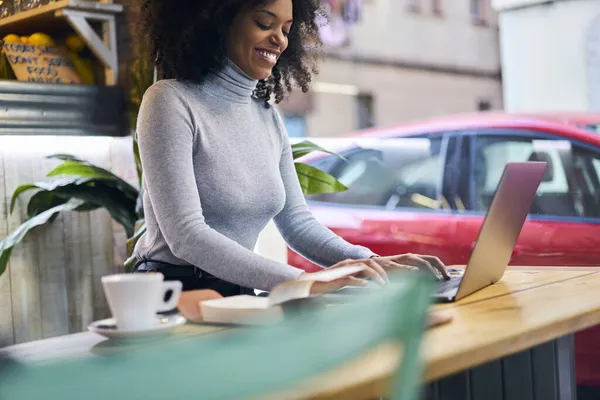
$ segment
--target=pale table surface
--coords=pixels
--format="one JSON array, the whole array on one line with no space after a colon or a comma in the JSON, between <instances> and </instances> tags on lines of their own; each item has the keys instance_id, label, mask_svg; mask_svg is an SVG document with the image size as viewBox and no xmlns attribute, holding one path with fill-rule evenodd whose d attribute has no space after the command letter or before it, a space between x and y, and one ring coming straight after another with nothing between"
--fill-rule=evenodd
<instances>
[{"instance_id":1,"label":"pale table surface","mask_svg":"<svg viewBox=\"0 0 600 400\"><path fill-rule=\"evenodd\" d=\"M426 332L423 348L426 381L432 381L495 359L503 357L592 326L600 324L600 296L596 293L600 285L600 268L566 267L510 267L500 282L482 290L456 303L433 306L436 311L452 314L453 319L451 323L431 329ZM272 398L317 398L322 399L343 398L375 398L386 393L389 381L399 357L399 353L396 347L386 344L341 367L276 395ZM26 343L1 349L0 353L7 354L19 360L35 362L60 357L82 357L126 351L145 344L124 346L114 344L102 337L89 332ZM227 328L187 324L176 329L175 337L183 337L217 333Z\"/></svg>"}]
</instances>

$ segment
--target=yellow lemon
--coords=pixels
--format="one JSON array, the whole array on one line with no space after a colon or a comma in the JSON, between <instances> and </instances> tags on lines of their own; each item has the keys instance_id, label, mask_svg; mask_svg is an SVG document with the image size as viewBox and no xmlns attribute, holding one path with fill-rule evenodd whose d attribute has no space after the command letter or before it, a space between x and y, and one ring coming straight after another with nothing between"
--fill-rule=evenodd
<instances>
[{"instance_id":1,"label":"yellow lemon","mask_svg":"<svg viewBox=\"0 0 600 400\"><path fill-rule=\"evenodd\" d=\"M54 40L48 35L44 33L35 33L30 36L28 40L28 44L40 46L54 46L55 44Z\"/></svg>"},{"instance_id":2,"label":"yellow lemon","mask_svg":"<svg viewBox=\"0 0 600 400\"><path fill-rule=\"evenodd\" d=\"M85 44L77 34L69 34L66 39L65 42L68 48L72 51L76 52L80 52L85 48Z\"/></svg>"},{"instance_id":3,"label":"yellow lemon","mask_svg":"<svg viewBox=\"0 0 600 400\"><path fill-rule=\"evenodd\" d=\"M18 35L14 34L7 34L3 39L4 42L9 43L20 43L20 38Z\"/></svg>"},{"instance_id":4,"label":"yellow lemon","mask_svg":"<svg viewBox=\"0 0 600 400\"><path fill-rule=\"evenodd\" d=\"M28 39L30 38L26 36L22 36L21 38L20 36L20 42L23 44L28 44Z\"/></svg>"},{"instance_id":5,"label":"yellow lemon","mask_svg":"<svg viewBox=\"0 0 600 400\"><path fill-rule=\"evenodd\" d=\"M76 52L70 51L69 52L70 57L75 67L81 78L81 82L84 84L94 84L95 80L93 62L90 60L80 58Z\"/></svg>"}]
</instances>

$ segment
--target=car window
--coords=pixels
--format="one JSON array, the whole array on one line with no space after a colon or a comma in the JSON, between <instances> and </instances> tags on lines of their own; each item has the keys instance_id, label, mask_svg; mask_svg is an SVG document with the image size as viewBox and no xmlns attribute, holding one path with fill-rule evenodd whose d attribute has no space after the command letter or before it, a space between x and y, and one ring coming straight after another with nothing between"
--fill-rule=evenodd
<instances>
[{"instance_id":1,"label":"car window","mask_svg":"<svg viewBox=\"0 0 600 400\"><path fill-rule=\"evenodd\" d=\"M549 164L546 173L539 187L531 210L532 214L569 217L597 217L597 207L593 207L598 189L598 178L600 171L600 157L572 144L568 141L548 139L542 140L526 137L509 137L481 136L475 141L473 174L474 202L472 208L478 211L486 211L497 187L505 166L507 162L545 161Z\"/></svg>"},{"instance_id":2,"label":"car window","mask_svg":"<svg viewBox=\"0 0 600 400\"><path fill-rule=\"evenodd\" d=\"M580 215L587 217L600 218L600 155L596 152L582 147L574 146L573 151L573 176L574 186L573 196L576 207L579 211Z\"/></svg>"},{"instance_id":3,"label":"car window","mask_svg":"<svg viewBox=\"0 0 600 400\"><path fill-rule=\"evenodd\" d=\"M593 158L592 160L592 164L596 173L596 174L600 176L600 160L596 158Z\"/></svg>"},{"instance_id":4,"label":"car window","mask_svg":"<svg viewBox=\"0 0 600 400\"><path fill-rule=\"evenodd\" d=\"M600 123L594 123L596 124L591 124L583 126L583 128L591 131L596 133L600 133Z\"/></svg>"},{"instance_id":5,"label":"car window","mask_svg":"<svg viewBox=\"0 0 600 400\"><path fill-rule=\"evenodd\" d=\"M554 170L554 175L551 180L545 180L540 184L539 193L567 193L569 189L567 182L564 166L559 154L560 149L549 146L545 146L541 141L529 140L502 140L496 141L492 139L491 141L482 141L478 140L482 156L486 163L483 192L487 194L494 192L499 182L506 163L511 162L517 162L530 161L541 155L538 153L544 153L542 157L549 157L548 161L553 164ZM540 146L545 148L539 149ZM570 146L567 141L567 146Z\"/></svg>"},{"instance_id":6,"label":"car window","mask_svg":"<svg viewBox=\"0 0 600 400\"><path fill-rule=\"evenodd\" d=\"M348 162L338 162L329 172L349 188L344 192L310 196L309 199L335 203L382 207L393 209L401 207L439 209L438 201L442 175L441 139L378 139L374 140L357 141L357 145L342 153Z\"/></svg>"}]
</instances>

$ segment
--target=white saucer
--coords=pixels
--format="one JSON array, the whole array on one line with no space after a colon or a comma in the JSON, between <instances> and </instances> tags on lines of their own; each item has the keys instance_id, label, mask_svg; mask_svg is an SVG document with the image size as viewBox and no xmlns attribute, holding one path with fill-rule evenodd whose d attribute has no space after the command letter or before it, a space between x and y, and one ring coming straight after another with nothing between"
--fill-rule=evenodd
<instances>
[{"instance_id":1,"label":"white saucer","mask_svg":"<svg viewBox=\"0 0 600 400\"><path fill-rule=\"evenodd\" d=\"M111 339L125 339L144 338L168 334L176 327L186 323L186 319L182 316L178 314L174 314L176 315L164 316L157 315L154 327L142 330L119 330L117 327L113 318L106 319L93 322L88 325L88 330Z\"/></svg>"}]
</instances>

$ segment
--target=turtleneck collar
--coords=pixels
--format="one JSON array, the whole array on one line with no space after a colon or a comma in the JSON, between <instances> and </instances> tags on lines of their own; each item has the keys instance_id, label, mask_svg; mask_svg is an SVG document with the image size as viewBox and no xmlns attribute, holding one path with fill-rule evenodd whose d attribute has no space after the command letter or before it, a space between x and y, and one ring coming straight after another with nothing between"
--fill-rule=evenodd
<instances>
[{"instance_id":1,"label":"turtleneck collar","mask_svg":"<svg viewBox=\"0 0 600 400\"><path fill-rule=\"evenodd\" d=\"M209 90L214 94L224 98L228 100L240 103L250 103L253 93L259 80L252 79L245 73L233 62L228 58L226 58L224 66L221 70L213 74L206 82L205 88Z\"/></svg>"}]
</instances>

